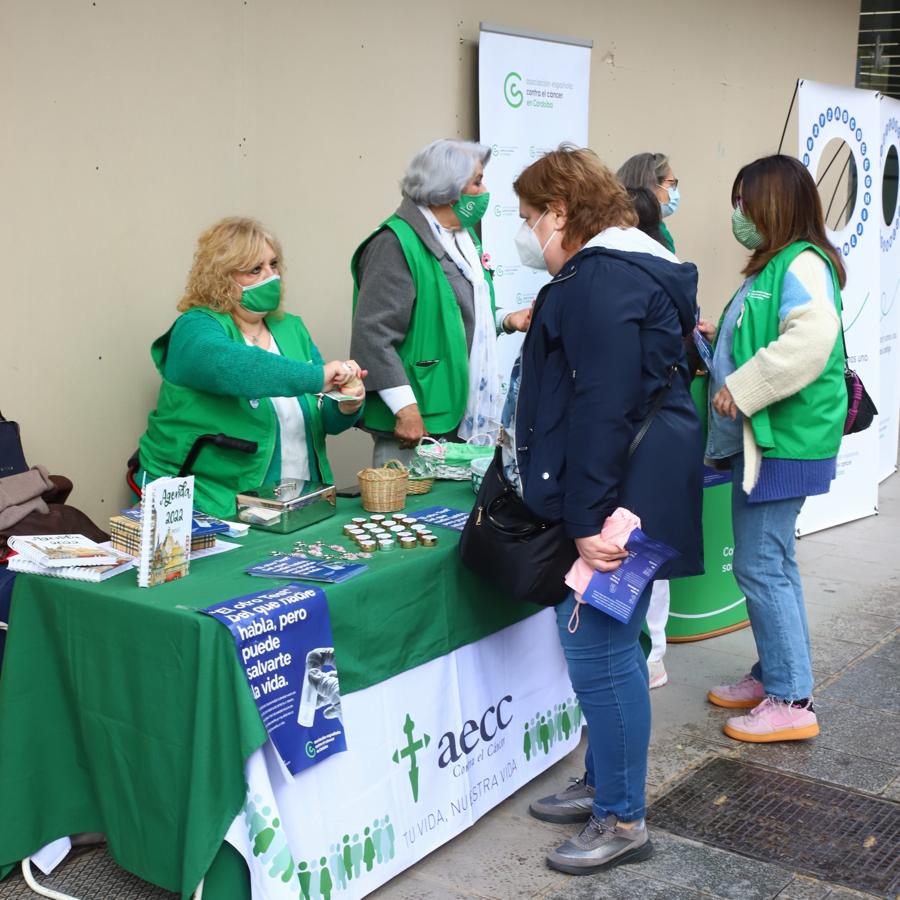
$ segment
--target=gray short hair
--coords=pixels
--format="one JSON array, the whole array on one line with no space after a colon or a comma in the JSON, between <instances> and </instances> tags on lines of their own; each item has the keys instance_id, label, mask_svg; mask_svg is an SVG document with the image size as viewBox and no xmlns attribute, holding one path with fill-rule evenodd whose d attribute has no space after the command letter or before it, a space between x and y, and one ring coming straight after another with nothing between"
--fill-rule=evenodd
<instances>
[{"instance_id":1,"label":"gray short hair","mask_svg":"<svg viewBox=\"0 0 900 900\"><path fill-rule=\"evenodd\" d=\"M417 153L410 162L400 184L403 196L420 205L435 205L452 204L458 200L466 184L471 180L479 162L486 165L491 155L490 148L480 143L449 139L440 139L431 143Z\"/></svg>"},{"instance_id":2,"label":"gray short hair","mask_svg":"<svg viewBox=\"0 0 900 900\"><path fill-rule=\"evenodd\" d=\"M622 184L628 188L645 188L653 190L661 185L670 167L668 157L662 153L647 153L638 153L630 158L618 169L617 176Z\"/></svg>"}]
</instances>

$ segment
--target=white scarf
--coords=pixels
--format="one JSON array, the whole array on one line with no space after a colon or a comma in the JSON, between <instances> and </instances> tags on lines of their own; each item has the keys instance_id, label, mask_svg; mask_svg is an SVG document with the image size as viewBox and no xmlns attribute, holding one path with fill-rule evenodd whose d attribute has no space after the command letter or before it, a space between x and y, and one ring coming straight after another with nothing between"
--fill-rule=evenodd
<instances>
[{"instance_id":1,"label":"white scarf","mask_svg":"<svg viewBox=\"0 0 900 900\"><path fill-rule=\"evenodd\" d=\"M466 229L452 231L442 226L427 206L419 207L442 246L463 275L473 286L475 321L469 360L469 386L466 410L458 431L460 438L467 440L475 435L489 434L491 443L495 441L499 430L502 405L496 359L496 327L491 307L490 292L474 242Z\"/></svg>"}]
</instances>

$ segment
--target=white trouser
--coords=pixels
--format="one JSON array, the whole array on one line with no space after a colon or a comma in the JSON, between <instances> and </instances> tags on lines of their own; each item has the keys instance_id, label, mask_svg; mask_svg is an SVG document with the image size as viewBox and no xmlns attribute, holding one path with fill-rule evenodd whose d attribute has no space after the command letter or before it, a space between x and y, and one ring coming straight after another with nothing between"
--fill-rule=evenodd
<instances>
[{"instance_id":1,"label":"white trouser","mask_svg":"<svg viewBox=\"0 0 900 900\"><path fill-rule=\"evenodd\" d=\"M651 598L646 616L646 621L651 640L651 650L647 662L660 661L666 653L666 638L665 629L669 615L670 601L670 592L668 580L653 581Z\"/></svg>"}]
</instances>

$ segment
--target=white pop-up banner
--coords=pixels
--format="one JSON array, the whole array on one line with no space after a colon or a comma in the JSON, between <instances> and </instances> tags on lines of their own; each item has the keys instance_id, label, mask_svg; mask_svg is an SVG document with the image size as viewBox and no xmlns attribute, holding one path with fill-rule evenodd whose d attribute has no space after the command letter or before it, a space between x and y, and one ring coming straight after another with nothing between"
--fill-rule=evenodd
<instances>
[{"instance_id":1,"label":"white pop-up banner","mask_svg":"<svg viewBox=\"0 0 900 900\"><path fill-rule=\"evenodd\" d=\"M900 346L897 339L900 329L900 243L897 239L900 228L900 205L898 201L898 161L900 157L900 101L880 95L881 127L881 145L880 149L882 197L881 228L880 350L879 431L879 479L884 480L896 470L898 449L898 420L900 416Z\"/></svg>"},{"instance_id":2,"label":"white pop-up banner","mask_svg":"<svg viewBox=\"0 0 900 900\"><path fill-rule=\"evenodd\" d=\"M879 139L881 134L879 101L877 93L801 80L799 88L799 157L816 180L835 154L835 167L842 166L848 151L830 152L823 162L823 152L834 138L845 141L855 166L856 179L849 177L851 200L843 193L839 202L851 212L845 225L837 231L828 231L829 240L838 248L847 270L847 284L842 293L844 329L851 368L855 368L879 409L880 282L881 190ZM877 513L879 458L878 420L864 432L844 437L838 457L837 477L829 494L809 498L798 521L799 534L809 533Z\"/></svg>"},{"instance_id":3,"label":"white pop-up banner","mask_svg":"<svg viewBox=\"0 0 900 900\"><path fill-rule=\"evenodd\" d=\"M588 142L588 119L590 68L592 41L543 35L481 23L479 54L479 112L481 141L491 147L492 157L484 178L491 192L491 206L482 222L482 244L491 259L498 307L511 311L531 304L541 286L548 281L548 273L521 266L513 240L520 225L518 201L511 184L524 168L564 141L585 147ZM521 343L521 335L500 337L498 367L503 393L507 390L509 374Z\"/></svg>"}]
</instances>

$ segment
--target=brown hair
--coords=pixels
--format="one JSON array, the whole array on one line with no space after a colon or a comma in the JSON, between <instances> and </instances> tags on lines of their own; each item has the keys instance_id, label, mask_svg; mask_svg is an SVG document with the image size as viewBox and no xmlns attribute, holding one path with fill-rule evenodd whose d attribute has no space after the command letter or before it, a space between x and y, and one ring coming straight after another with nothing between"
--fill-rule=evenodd
<instances>
[{"instance_id":1,"label":"brown hair","mask_svg":"<svg viewBox=\"0 0 900 900\"><path fill-rule=\"evenodd\" d=\"M567 223L563 233L562 246L567 250L579 250L590 238L609 227L625 227L637 225L638 219L631 200L624 187L593 151L564 144L556 150L551 151L524 170L512 185L516 194L530 205L540 210L548 208L552 204L562 202L566 205Z\"/></svg>"},{"instance_id":2,"label":"brown hair","mask_svg":"<svg viewBox=\"0 0 900 900\"><path fill-rule=\"evenodd\" d=\"M763 243L753 253L742 273L749 276L758 274L774 256L789 245L802 241L812 243L823 251L833 264L841 287L846 284L846 272L839 253L827 238L821 203L816 184L806 167L798 159L785 155L775 155L759 159L743 167L737 174L732 189L732 206L740 198L744 214L751 219L763 239Z\"/></svg>"},{"instance_id":3,"label":"brown hair","mask_svg":"<svg viewBox=\"0 0 900 900\"><path fill-rule=\"evenodd\" d=\"M230 314L240 302L242 291L232 277L234 272L248 272L254 268L262 257L267 242L278 257L283 299L284 285L284 266L280 241L256 219L244 217L232 217L221 220L200 235L183 297L177 307L182 312L197 306L207 307L215 311Z\"/></svg>"}]
</instances>

